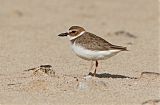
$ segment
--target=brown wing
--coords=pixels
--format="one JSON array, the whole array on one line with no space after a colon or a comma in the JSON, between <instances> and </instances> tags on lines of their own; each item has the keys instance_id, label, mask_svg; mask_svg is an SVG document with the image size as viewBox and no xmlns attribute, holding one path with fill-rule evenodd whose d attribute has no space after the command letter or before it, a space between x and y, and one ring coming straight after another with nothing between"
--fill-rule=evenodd
<instances>
[{"instance_id":1,"label":"brown wing","mask_svg":"<svg viewBox=\"0 0 160 105\"><path fill-rule=\"evenodd\" d=\"M95 50L102 51L112 49L118 49L123 50L127 49L124 47L113 45L102 38L91 33L88 32L84 33L84 35L82 35L74 41L76 41L76 43L80 43L80 45L90 50Z\"/></svg>"}]
</instances>

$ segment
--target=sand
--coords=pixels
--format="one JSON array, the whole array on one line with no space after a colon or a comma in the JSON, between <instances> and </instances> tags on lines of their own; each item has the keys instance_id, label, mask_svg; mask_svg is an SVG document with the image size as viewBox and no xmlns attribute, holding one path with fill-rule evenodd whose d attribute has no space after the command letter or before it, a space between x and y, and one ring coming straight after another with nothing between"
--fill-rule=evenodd
<instances>
[{"instance_id":1,"label":"sand","mask_svg":"<svg viewBox=\"0 0 160 105\"><path fill-rule=\"evenodd\" d=\"M0 78L0 105L83 105L143 105L141 104L147 105L160 104L159 99L160 101L160 72L158 59L159 55L158 11L158 0L78 0L20 0L1 0L0 3ZM127 46L129 52L122 52L115 56L105 61L101 61L97 73L98 73L97 77L92 77L87 75L89 72L90 62L78 58L70 49L70 43L67 38L60 38L57 36L59 33L67 31L70 26L77 25L85 27L85 29L98 35L110 42L118 45ZM38 67L38 66L47 64L51 66L55 73L55 75L46 74L43 70L40 72L35 72L34 70L28 71L23 71L25 70Z\"/></svg>"}]
</instances>

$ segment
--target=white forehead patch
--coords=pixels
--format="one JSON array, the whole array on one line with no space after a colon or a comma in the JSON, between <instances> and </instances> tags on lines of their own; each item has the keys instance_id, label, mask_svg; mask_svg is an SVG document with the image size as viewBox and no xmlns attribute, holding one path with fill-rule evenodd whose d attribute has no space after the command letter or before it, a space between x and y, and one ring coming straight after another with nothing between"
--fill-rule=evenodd
<instances>
[{"instance_id":1,"label":"white forehead patch","mask_svg":"<svg viewBox=\"0 0 160 105\"><path fill-rule=\"evenodd\" d=\"M75 36L66 35L68 36L70 40L72 40L80 36L86 32L84 31L81 32L81 33Z\"/></svg>"}]
</instances>

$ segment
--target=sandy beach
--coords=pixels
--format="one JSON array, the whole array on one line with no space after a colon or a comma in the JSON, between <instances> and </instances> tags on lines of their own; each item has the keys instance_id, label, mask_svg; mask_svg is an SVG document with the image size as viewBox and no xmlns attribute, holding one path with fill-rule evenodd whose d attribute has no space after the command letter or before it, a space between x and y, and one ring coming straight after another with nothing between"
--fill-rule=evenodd
<instances>
[{"instance_id":1,"label":"sandy beach","mask_svg":"<svg viewBox=\"0 0 160 105\"><path fill-rule=\"evenodd\" d=\"M158 11L158 0L78 0L13 0L0 0L0 98L0 105L160 105L160 83L159 54ZM70 43L68 39L58 37L57 35L68 30L73 25L83 26L88 31L98 35L99 36L116 45L126 46L129 51L120 53L113 57L99 62L99 66L97 72L97 77L93 77L88 75L89 72L90 62L81 59L74 54L70 47ZM45 72L38 67L41 65L52 65L51 72Z\"/></svg>"}]
</instances>

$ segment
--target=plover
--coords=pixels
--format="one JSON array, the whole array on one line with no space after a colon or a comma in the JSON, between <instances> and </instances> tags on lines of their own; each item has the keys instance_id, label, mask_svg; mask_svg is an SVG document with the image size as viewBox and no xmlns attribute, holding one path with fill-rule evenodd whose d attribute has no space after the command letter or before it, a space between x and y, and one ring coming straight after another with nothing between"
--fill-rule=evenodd
<instances>
[{"instance_id":1,"label":"plover","mask_svg":"<svg viewBox=\"0 0 160 105\"><path fill-rule=\"evenodd\" d=\"M74 26L70 27L68 32L62 33L57 36L68 36L69 39L71 43L71 47L75 54L81 58L86 60L91 61L91 68L90 68L91 70L94 64L93 63L95 60L95 67L93 75L96 76L96 72L98 65L98 60L104 60L109 58L113 56L122 51L127 51L127 48L125 47L114 45L108 42L102 38L91 33L86 31L83 27L77 26Z\"/></svg>"}]
</instances>

